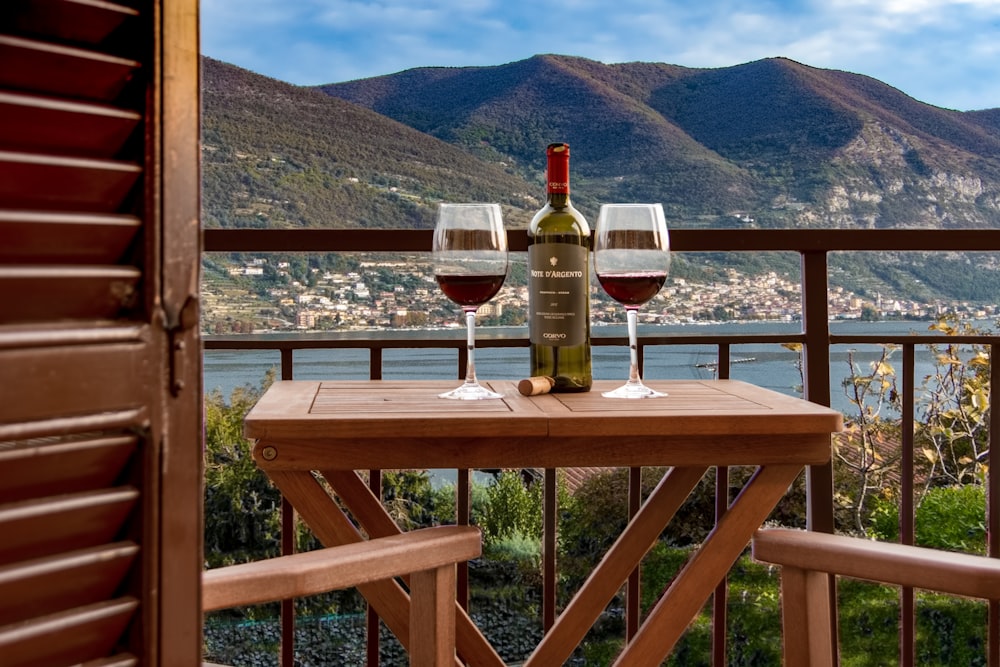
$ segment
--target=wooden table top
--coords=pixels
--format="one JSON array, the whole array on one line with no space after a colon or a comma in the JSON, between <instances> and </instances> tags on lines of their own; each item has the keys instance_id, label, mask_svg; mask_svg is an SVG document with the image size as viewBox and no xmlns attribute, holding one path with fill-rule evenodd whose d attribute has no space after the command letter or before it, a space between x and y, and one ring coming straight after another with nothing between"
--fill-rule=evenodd
<instances>
[{"instance_id":1,"label":"wooden table top","mask_svg":"<svg viewBox=\"0 0 1000 667\"><path fill-rule=\"evenodd\" d=\"M245 436L259 441L255 456L262 468L304 469L343 468L566 467L616 465L671 465L694 464L729 465L772 463L824 464L830 457L829 434L842 429L842 415L834 410L739 381L729 380L653 381L647 384L670 394L664 398L633 400L603 398L600 393L621 383L611 381L595 382L592 392L523 397L511 381L486 382L504 399L479 401L440 400L436 395L457 385L456 381L284 381L273 384L245 419ZM266 458L260 454L262 445L272 446Z\"/></svg>"}]
</instances>

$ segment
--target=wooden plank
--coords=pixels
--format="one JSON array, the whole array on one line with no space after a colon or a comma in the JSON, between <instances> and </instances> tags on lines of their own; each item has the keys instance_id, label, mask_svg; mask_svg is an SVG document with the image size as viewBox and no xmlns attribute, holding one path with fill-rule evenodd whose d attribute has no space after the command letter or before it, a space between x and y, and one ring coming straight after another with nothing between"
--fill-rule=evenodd
<instances>
[{"instance_id":1,"label":"wooden plank","mask_svg":"<svg viewBox=\"0 0 1000 667\"><path fill-rule=\"evenodd\" d=\"M979 556L809 531L768 529L759 531L754 537L754 557L761 561L861 579L976 598L1000 600L1000 560Z\"/></svg>"},{"instance_id":2,"label":"wooden plank","mask_svg":"<svg viewBox=\"0 0 1000 667\"><path fill-rule=\"evenodd\" d=\"M78 667L137 667L140 663L135 655L125 653L107 657L100 658L83 663Z\"/></svg>"},{"instance_id":3,"label":"wooden plank","mask_svg":"<svg viewBox=\"0 0 1000 667\"><path fill-rule=\"evenodd\" d=\"M382 538L209 570L202 575L203 607L205 611L312 595L390 578L417 571L434 569L445 564L477 558L481 552L481 537L478 528L463 526L440 526Z\"/></svg>"},{"instance_id":4,"label":"wooden plank","mask_svg":"<svg viewBox=\"0 0 1000 667\"><path fill-rule=\"evenodd\" d=\"M0 316L0 324L31 322L43 322L62 319L111 319L124 316L136 305L141 272L137 268L114 266L88 267L45 266L0 266L0 302L6 304Z\"/></svg>"},{"instance_id":5,"label":"wooden plank","mask_svg":"<svg viewBox=\"0 0 1000 667\"><path fill-rule=\"evenodd\" d=\"M7 264L115 265L126 261L126 254L141 228L141 221L133 216L0 210L0 235L5 241L0 247L0 262Z\"/></svg>"},{"instance_id":6,"label":"wooden plank","mask_svg":"<svg viewBox=\"0 0 1000 667\"><path fill-rule=\"evenodd\" d=\"M454 387L456 382L400 382L386 381L374 383L360 381L331 383L276 382L255 407L245 422L245 434L251 438L279 436L283 439L312 439L333 433L359 433L362 437L375 439L396 438L401 433L416 437L426 436L433 438L452 432L460 425L462 435L469 438L493 436L502 433L511 436L544 436L547 432L545 417L531 400L520 395L512 383L487 383L504 393L504 399L488 401L452 401L438 398L438 394Z\"/></svg>"},{"instance_id":7,"label":"wooden plank","mask_svg":"<svg viewBox=\"0 0 1000 667\"><path fill-rule=\"evenodd\" d=\"M11 442L40 437L62 437L75 434L90 432L131 430L144 428L148 423L148 410L144 405L133 409L104 412L64 418L56 418L29 422L0 424L0 444L6 446Z\"/></svg>"},{"instance_id":8,"label":"wooden plank","mask_svg":"<svg viewBox=\"0 0 1000 667\"><path fill-rule=\"evenodd\" d=\"M456 629L455 625L456 609L456 568L454 564L427 571L419 571L412 573L410 586L411 594L410 623L412 646L410 653L410 666L415 667L434 667L453 664L455 660Z\"/></svg>"},{"instance_id":9,"label":"wooden plank","mask_svg":"<svg viewBox=\"0 0 1000 667\"><path fill-rule=\"evenodd\" d=\"M125 208L126 198L138 182L143 169L137 164L124 162L11 151L0 151L0 199L6 208L20 208L93 213L121 213Z\"/></svg>"},{"instance_id":10,"label":"wooden plank","mask_svg":"<svg viewBox=\"0 0 1000 667\"><path fill-rule=\"evenodd\" d=\"M61 41L94 44L100 44L122 26L128 19L138 16L138 10L105 0L7 0L5 11L2 15L10 29L35 36L51 38Z\"/></svg>"},{"instance_id":11,"label":"wooden plank","mask_svg":"<svg viewBox=\"0 0 1000 667\"><path fill-rule=\"evenodd\" d=\"M139 445L136 436L115 437L56 442L32 443L17 443L7 449L0 449L0 468L4 471L0 483L0 504L19 500L92 490L114 485L120 478L125 466Z\"/></svg>"},{"instance_id":12,"label":"wooden plank","mask_svg":"<svg viewBox=\"0 0 1000 667\"><path fill-rule=\"evenodd\" d=\"M0 71L0 87L9 88L94 101L113 102L141 65L138 61L104 54L93 51L7 35L0 35L0 59L5 65Z\"/></svg>"},{"instance_id":13,"label":"wooden plank","mask_svg":"<svg viewBox=\"0 0 1000 667\"><path fill-rule=\"evenodd\" d=\"M0 626L87 605L111 598L123 581L140 548L135 543L119 542L34 560L0 566Z\"/></svg>"},{"instance_id":14,"label":"wooden plank","mask_svg":"<svg viewBox=\"0 0 1000 667\"><path fill-rule=\"evenodd\" d=\"M464 402L439 399L436 395L453 384L441 381L415 382L360 382L275 384L245 419L247 437L277 440L330 440L336 436L380 440L401 436L437 438L453 433L471 438L488 437L502 433L509 436L594 437L606 432L618 437L682 436L698 436L829 434L842 428L842 415L833 410L736 381L699 382L691 381L664 381L657 384L672 394L667 398L644 401L618 401L601 397L599 391L615 386L613 382L597 382L593 391L586 394L550 394L529 398L519 395L513 382L486 383L505 396L501 400Z\"/></svg>"},{"instance_id":15,"label":"wooden plank","mask_svg":"<svg viewBox=\"0 0 1000 667\"><path fill-rule=\"evenodd\" d=\"M22 423L38 420L64 419L102 413L141 409L143 397L135 391L136 383L147 377L151 370L149 366L149 349L138 341L133 343L73 345L17 349L0 348L0 365L7 377L18 378L17 382L0 383L0 431L5 424Z\"/></svg>"},{"instance_id":16,"label":"wooden plank","mask_svg":"<svg viewBox=\"0 0 1000 667\"><path fill-rule=\"evenodd\" d=\"M437 437L401 438L373 441L366 438L347 439L319 438L315 441L285 440L281 435L269 435L256 443L253 453L257 465L265 470L339 469L348 470L368 469L374 460L383 469L455 468L457 464L469 468L559 468L571 465L577 467L620 467L666 465L692 465L821 464L830 460L830 435L720 437L716 436L682 436L609 438L548 438L497 435L473 438L462 436L446 437L447 430Z\"/></svg>"},{"instance_id":17,"label":"wooden plank","mask_svg":"<svg viewBox=\"0 0 1000 667\"><path fill-rule=\"evenodd\" d=\"M784 664L806 667L833 667L833 656L831 631L830 578L827 574L790 567L784 567L781 576L782 634Z\"/></svg>"},{"instance_id":18,"label":"wooden plank","mask_svg":"<svg viewBox=\"0 0 1000 667\"><path fill-rule=\"evenodd\" d=\"M120 153L124 144L138 127L141 118L138 113L109 106L76 102L43 96L0 91L0 144L8 150L111 159Z\"/></svg>"},{"instance_id":19,"label":"wooden plank","mask_svg":"<svg viewBox=\"0 0 1000 667\"><path fill-rule=\"evenodd\" d=\"M0 543L0 565L44 557L73 550L87 548L119 539L126 520L138 501L139 491L129 486L114 489L72 494L46 499L11 503L0 506L0 533L4 538Z\"/></svg>"},{"instance_id":20,"label":"wooden plank","mask_svg":"<svg viewBox=\"0 0 1000 667\"><path fill-rule=\"evenodd\" d=\"M120 641L126 627L137 611L139 604L135 598L120 598L0 628L0 654L3 658L3 667L34 667L40 665L74 665L108 656Z\"/></svg>"},{"instance_id":21,"label":"wooden plank","mask_svg":"<svg viewBox=\"0 0 1000 667\"><path fill-rule=\"evenodd\" d=\"M598 382L592 391L584 394L551 394L544 396L546 413L550 418L550 434L563 436L594 435L602 432L613 433L616 437L682 434L686 435L779 434L829 433L842 430L843 416L838 411L736 380L715 381L653 381L649 386L669 393L665 398L637 401L605 399L599 393L619 383Z\"/></svg>"},{"instance_id":22,"label":"wooden plank","mask_svg":"<svg viewBox=\"0 0 1000 667\"><path fill-rule=\"evenodd\" d=\"M0 350L104 344L138 343L147 340L149 326L138 322L127 322L94 320L85 322L47 322L44 327L20 325L0 325Z\"/></svg>"}]
</instances>

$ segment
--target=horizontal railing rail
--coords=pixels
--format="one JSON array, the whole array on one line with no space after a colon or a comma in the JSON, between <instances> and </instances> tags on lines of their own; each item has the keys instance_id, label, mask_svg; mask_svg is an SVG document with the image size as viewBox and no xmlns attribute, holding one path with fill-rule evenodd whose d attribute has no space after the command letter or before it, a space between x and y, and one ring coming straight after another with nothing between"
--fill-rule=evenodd
<instances>
[{"instance_id":1,"label":"horizontal railing rail","mask_svg":"<svg viewBox=\"0 0 1000 667\"><path fill-rule=\"evenodd\" d=\"M1000 251L1000 229L968 230L930 230L924 229L864 230L830 229L808 230L704 229L670 229L671 250L681 252L719 252L724 251L773 252L908 251ZM208 252L430 252L433 230L359 229L204 229L203 234L203 251ZM508 230L509 250L522 251L527 250L527 233L523 230Z\"/></svg>"},{"instance_id":2,"label":"horizontal railing rail","mask_svg":"<svg viewBox=\"0 0 1000 667\"><path fill-rule=\"evenodd\" d=\"M803 230L675 229L670 232L673 252L792 252L800 255L802 271L802 327L798 333L644 335L640 340L640 361L645 347L695 344L717 347L717 378L729 378L732 346L754 344L800 344L805 398L828 406L831 402L831 347L849 345L895 345L902 350L901 386L902 458L900 522L902 543L914 543L914 470L915 350L922 345L981 345L992 351L1000 342L1000 336L927 334L840 334L831 332L827 299L829 254L837 252L1000 252L1000 230ZM311 230L205 229L204 252L288 253L293 252L430 252L432 230ZM300 334L294 338L254 335L204 336L205 350L279 350L281 357L281 379L293 379L295 372L294 351L311 349L369 349L370 378L381 379L385 350L427 348L454 349L457 355L456 377L461 377L466 355L465 340L426 337L393 339L372 332L371 337L346 339ZM833 465L810 470L806 487L809 528L833 533ZM547 630L554 620L556 607L555 534L545 533L543 624ZM914 596L911 588L901 592L900 665L913 665L915 640ZM1000 475L987 475L988 555L1000 558ZM721 585L713 603L713 664L726 664L726 587ZM991 602L988 624L989 666L1000 667L1000 609ZM636 572L628 584L626 638L638 627L638 576ZM282 665L292 665L292 605L285 604L282 615ZM458 522L469 523L469 473L458 471ZM489 336L476 341L479 348L528 347L525 336ZM555 472L546 470L545 526L555 525ZM717 521L727 507L728 472L722 468L716 473ZM287 502L283 508L283 552L292 552L293 513ZM632 470L628 504L632 513L639 509L638 470ZM527 235L522 229L508 232L511 251L527 250ZM593 345L627 345L625 336L593 337ZM1000 419L1000 392L990 392L990 420ZM1000 448L990 446L989 470L1000 470ZM459 574L460 598L468 600L467 571ZM370 645L369 664L377 664L377 648ZM1000 428L990 428L990 440L1000 437ZM372 471L372 483L378 489L380 473Z\"/></svg>"}]
</instances>

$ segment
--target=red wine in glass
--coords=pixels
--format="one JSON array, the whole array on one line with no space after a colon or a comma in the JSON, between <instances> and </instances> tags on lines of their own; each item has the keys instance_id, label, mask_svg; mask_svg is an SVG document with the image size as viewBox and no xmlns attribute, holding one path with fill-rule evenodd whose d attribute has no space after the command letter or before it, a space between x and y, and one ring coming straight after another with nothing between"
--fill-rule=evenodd
<instances>
[{"instance_id":1,"label":"red wine in glass","mask_svg":"<svg viewBox=\"0 0 1000 667\"><path fill-rule=\"evenodd\" d=\"M437 282L442 291L449 299L462 306L479 306L485 304L497 294L505 281L505 274L465 275L454 274L450 275L436 275Z\"/></svg>"},{"instance_id":2,"label":"red wine in glass","mask_svg":"<svg viewBox=\"0 0 1000 667\"><path fill-rule=\"evenodd\" d=\"M624 274L598 274L598 279L602 287L608 295L616 301L627 306L638 306L644 304L656 295L665 283L667 275L666 271L660 272L639 272Z\"/></svg>"},{"instance_id":3,"label":"red wine in glass","mask_svg":"<svg viewBox=\"0 0 1000 667\"><path fill-rule=\"evenodd\" d=\"M506 277L508 262L507 240L499 204L461 204L441 203L433 239L433 260L435 277L443 293L462 308L465 317L467 332L467 362L465 383L453 390L439 395L443 398L469 400L502 398L502 395L481 385L476 378L474 355L475 349L475 315L477 308L492 299L499 291Z\"/></svg>"},{"instance_id":4,"label":"red wine in glass","mask_svg":"<svg viewBox=\"0 0 1000 667\"><path fill-rule=\"evenodd\" d=\"M594 250L595 274L606 293L625 307L627 319L630 350L630 377L624 386L601 395L612 398L653 398L667 395L643 385L638 370L637 321L639 307L654 297L665 283L670 263L669 237L661 204L606 204L601 207L596 227Z\"/></svg>"}]
</instances>

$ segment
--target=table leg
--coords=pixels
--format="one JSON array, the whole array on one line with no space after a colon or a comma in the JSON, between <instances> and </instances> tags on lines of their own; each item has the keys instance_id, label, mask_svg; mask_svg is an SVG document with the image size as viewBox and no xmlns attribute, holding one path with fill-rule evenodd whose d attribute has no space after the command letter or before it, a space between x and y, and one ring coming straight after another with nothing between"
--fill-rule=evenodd
<instances>
[{"instance_id":1,"label":"table leg","mask_svg":"<svg viewBox=\"0 0 1000 667\"><path fill-rule=\"evenodd\" d=\"M670 520L706 472L708 467L675 467L666 473L639 511L597 566L526 662L524 667L545 667L564 664L603 610L654 543Z\"/></svg>"},{"instance_id":2,"label":"table leg","mask_svg":"<svg viewBox=\"0 0 1000 667\"><path fill-rule=\"evenodd\" d=\"M615 667L655 667L661 665L683 633L710 596L717 582L723 578L739 557L754 533L785 494L802 468L797 465L776 465L762 467L757 470L695 554L674 579L636 636L614 663Z\"/></svg>"},{"instance_id":3,"label":"table leg","mask_svg":"<svg viewBox=\"0 0 1000 667\"><path fill-rule=\"evenodd\" d=\"M369 537L386 537L402 532L376 496L355 471L333 470L320 472L337 495L349 509ZM460 603L456 599L456 645L459 654L468 664L487 667L504 667L505 663L472 620Z\"/></svg>"}]
</instances>

